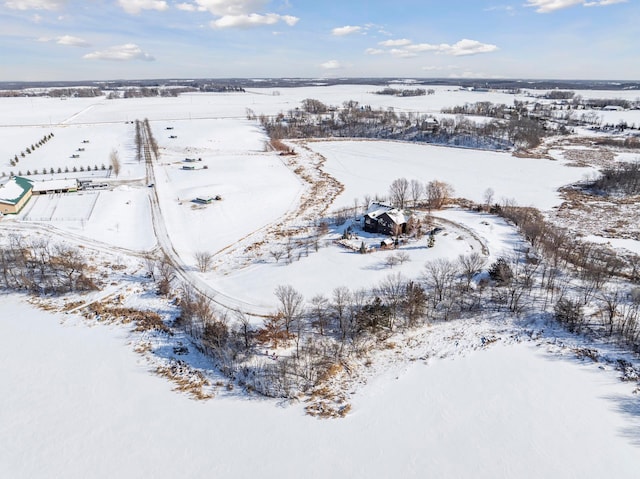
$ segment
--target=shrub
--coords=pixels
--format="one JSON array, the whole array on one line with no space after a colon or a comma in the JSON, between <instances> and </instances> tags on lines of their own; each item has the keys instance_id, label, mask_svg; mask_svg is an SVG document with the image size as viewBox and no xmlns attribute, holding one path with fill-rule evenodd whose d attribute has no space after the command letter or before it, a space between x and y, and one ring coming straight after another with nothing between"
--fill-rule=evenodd
<instances>
[{"instance_id":1,"label":"shrub","mask_svg":"<svg viewBox=\"0 0 640 479\"><path fill-rule=\"evenodd\" d=\"M513 278L513 272L510 266L507 262L505 258L500 258L494 263L493 263L489 269L489 275L492 280L501 285L510 283Z\"/></svg>"},{"instance_id":2,"label":"shrub","mask_svg":"<svg viewBox=\"0 0 640 479\"><path fill-rule=\"evenodd\" d=\"M561 298L554 307L554 311L556 320L567 327L570 332L579 332L583 323L584 319L582 308L582 306L578 300L574 300L567 298Z\"/></svg>"}]
</instances>

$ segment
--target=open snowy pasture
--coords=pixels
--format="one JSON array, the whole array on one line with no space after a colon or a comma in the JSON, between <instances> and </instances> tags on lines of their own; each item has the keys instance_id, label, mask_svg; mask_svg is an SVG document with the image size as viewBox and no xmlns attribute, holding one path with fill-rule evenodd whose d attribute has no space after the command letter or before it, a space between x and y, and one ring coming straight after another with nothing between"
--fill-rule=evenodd
<instances>
[{"instance_id":1,"label":"open snowy pasture","mask_svg":"<svg viewBox=\"0 0 640 479\"><path fill-rule=\"evenodd\" d=\"M193 263L193 253L200 251L215 253L274 222L288 211L295 208L302 189L301 183L276 154L264 152L265 135L247 120L202 120L191 122L174 122L168 131L163 123L152 126L161 149L160 166L155 168L156 184L163 216L173 243L186 262ZM222 198L205 205L195 199L217 196ZM184 161L188 158L195 161Z\"/></svg>"},{"instance_id":2,"label":"open snowy pasture","mask_svg":"<svg viewBox=\"0 0 640 479\"><path fill-rule=\"evenodd\" d=\"M454 187L454 196L466 198L480 203L484 202L484 192L489 188L494 189L494 201L500 202L505 199L512 199L521 206L534 206L545 211L562 202L557 190L561 186L577 181L595 173L596 169L565 166L565 162L543 159L519 158L507 153L443 147L429 145L383 141L321 141L306 143L310 148L327 158L326 171L345 184L345 190L336 202L336 206L352 206L354 198L361 198L365 195L387 195L389 186L394 179L403 177L427 182L433 180L445 181Z\"/></svg>"},{"instance_id":3,"label":"open snowy pasture","mask_svg":"<svg viewBox=\"0 0 640 479\"><path fill-rule=\"evenodd\" d=\"M44 127L65 123L79 114L93 108L105 101L105 97L89 98L71 98L65 101L59 98L39 97L10 97L1 99L2 108L0 110L0 126L23 126L36 125Z\"/></svg>"},{"instance_id":4,"label":"open snowy pasture","mask_svg":"<svg viewBox=\"0 0 640 479\"><path fill-rule=\"evenodd\" d=\"M69 316L38 311L15 296L4 296L0 304L0 382L6 386L0 396L0 473L3 477L64 478L152 477L163 478L216 476L282 478L305 477L475 477L482 478L597 477L636 478L639 464L640 427L636 405L631 394L632 385L619 381L615 372L598 369L598 365L547 352L544 342L537 348L530 343L502 345L450 359L429 359L391 368L361 388L350 417L339 421L321 421L305 416L300 403L276 408L270 400L238 398L235 392L222 392L213 400L201 402L174 392L165 380L149 374L147 363L128 346L129 336L122 326L88 327Z\"/></svg>"},{"instance_id":5,"label":"open snowy pasture","mask_svg":"<svg viewBox=\"0 0 640 479\"><path fill-rule=\"evenodd\" d=\"M132 178L144 175L144 166L132 161L135 155L134 140L134 125L121 123L123 124L89 124L68 126L36 127L8 127L0 129L4 141L0 143L0 174L13 172L37 180L44 180L50 178L50 170L66 172L68 177L73 174L73 169L80 170L109 168L110 162L110 153L115 150L121 159L121 175ZM41 146L22 157L21 153L50 133L55 135ZM14 159L16 154L20 161L14 166L10 166L10 160ZM38 175L26 174L38 171ZM43 175L43 169L47 174Z\"/></svg>"}]
</instances>

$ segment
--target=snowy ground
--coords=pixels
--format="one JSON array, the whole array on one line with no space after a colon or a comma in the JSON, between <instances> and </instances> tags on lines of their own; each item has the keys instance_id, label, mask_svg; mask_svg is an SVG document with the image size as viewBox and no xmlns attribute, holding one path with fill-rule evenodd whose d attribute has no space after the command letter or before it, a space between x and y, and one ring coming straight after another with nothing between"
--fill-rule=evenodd
<instances>
[{"instance_id":1,"label":"snowy ground","mask_svg":"<svg viewBox=\"0 0 640 479\"><path fill-rule=\"evenodd\" d=\"M484 192L489 188L494 189L494 200L500 202L504 199L514 199L518 205L531 206L546 210L560 203L560 197L557 191L558 187L580 180L595 173L595 169L569 167L562 161L518 158L509 153L481 151L397 142L359 141L340 141L336 142L310 142L309 147L327 157L327 171L348 186L338 200L341 206L351 205L354 198L361 198L366 194L387 196L389 186L394 179L403 177L427 182L433 180L445 181L454 187L456 196L470 199L479 203L484 202Z\"/></svg>"},{"instance_id":2,"label":"snowy ground","mask_svg":"<svg viewBox=\"0 0 640 479\"><path fill-rule=\"evenodd\" d=\"M67 316L37 311L15 296L3 296L0 326L0 384L7 385L0 396L0 476L16 478L189 477L310 477L449 477L508 478L571 477L578 478L615 477L620 479L638 477L640 441L637 404L630 398L631 385L619 382L614 372L600 370L593 364L559 356L531 343L500 345L453 359L421 361L392 368L362 388L354 404L354 413L341 421L319 421L304 415L301 405L274 407L272 402L222 393L215 401L199 402L171 391L168 382L149 374L148 367L127 345L128 338L122 327L88 327Z\"/></svg>"},{"instance_id":3,"label":"snowy ground","mask_svg":"<svg viewBox=\"0 0 640 479\"><path fill-rule=\"evenodd\" d=\"M523 343L503 341L485 351L477 339L496 325L435 324L406 358L402 348L388 352L389 361L374 363L366 384L354 386L353 412L341 421L319 421L304 415L304 404L278 404L219 387L214 400L198 402L171 390L171 383L150 373L156 366L132 351L142 339L123 326L104 326L34 309L16 296L0 295L0 477L250 477L428 477L636 477L640 460L640 414L632 384L620 382L609 365L580 362L550 346L553 337ZM158 246L150 215L152 194L156 190L173 248L193 275L227 296L270 309L276 305L272 290L279 284L291 284L308 299L342 285L354 289L374 286L389 274L400 273L408 278L419 277L426 261L479 251L491 262L521 243L513 228L496 217L453 209L439 212L434 222L443 228L433 248L426 248L426 239L399 247L410 260L390 269L385 258L398 252L384 251L361 255L331 243L343 231L334 227L321 248L288 263L270 258L269 249L283 244L265 233L270 225L300 226L295 214L310 186L306 183L313 152L299 152L298 165L265 150L265 135L246 116L246 108L268 115L294 108L307 97L338 105L351 98L363 104L438 115L441 108L476 101L511 102L520 96L437 87L435 96L402 98L374 95L379 87L349 86L255 90L242 94L192 94L179 97L123 100L89 99L8 98L0 101L0 172L101 166L115 149L121 158L122 170L106 190L36 198L17 217L0 219L2 236L17 230L95 248L127 268L127 282L111 283L95 299L136 287L141 254ZM459 196L482 202L486 188L495 190L495 200L514 199L518 204L550 209L561 202L556 188L594 174L595 167L570 167L560 151L552 159L520 159L509 154L390 142L338 141L307 143L327 160L322 168L345 186L338 199L315 197L318 208L349 206L365 195L385 194L394 178L448 181ZM145 163L136 161L132 120L148 118L161 150L153 188L146 184ZM217 269L205 274L195 273L194 252L220 252ZM8 161L51 131L56 136L12 167ZM272 240L252 255L237 246L241 240L256 244ZM193 202L194 197L221 195L222 200L202 206ZM182 170L186 158L201 158L194 171ZM636 251L636 243L616 241L614 246ZM378 239L363 235L362 239L375 244Z\"/></svg>"}]
</instances>

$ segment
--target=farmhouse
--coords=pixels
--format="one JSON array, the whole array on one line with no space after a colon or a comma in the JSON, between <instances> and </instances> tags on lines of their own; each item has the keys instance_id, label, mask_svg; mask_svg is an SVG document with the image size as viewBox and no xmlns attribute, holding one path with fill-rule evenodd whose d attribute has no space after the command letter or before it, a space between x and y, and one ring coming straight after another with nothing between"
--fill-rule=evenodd
<instances>
[{"instance_id":1,"label":"farmhouse","mask_svg":"<svg viewBox=\"0 0 640 479\"><path fill-rule=\"evenodd\" d=\"M390 235L396 235L406 233L407 222L410 216L404 211L383 203L377 202L371 202L368 208L367 212L364 216L364 230L368 232L379 233Z\"/></svg>"},{"instance_id":2,"label":"farmhouse","mask_svg":"<svg viewBox=\"0 0 640 479\"><path fill-rule=\"evenodd\" d=\"M11 177L9 181L2 185L0 185L0 212L3 214L15 214L19 213L32 196L33 192L33 183L28 179L20 177Z\"/></svg>"}]
</instances>

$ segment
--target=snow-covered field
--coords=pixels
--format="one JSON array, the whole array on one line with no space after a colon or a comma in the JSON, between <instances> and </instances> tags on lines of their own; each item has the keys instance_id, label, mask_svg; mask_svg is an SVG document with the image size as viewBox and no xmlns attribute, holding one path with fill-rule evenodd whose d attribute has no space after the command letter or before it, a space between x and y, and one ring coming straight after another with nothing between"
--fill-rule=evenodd
<instances>
[{"instance_id":1,"label":"snow-covered field","mask_svg":"<svg viewBox=\"0 0 640 479\"><path fill-rule=\"evenodd\" d=\"M440 180L451 184L455 190L455 195L482 203L485 191L489 188L493 189L495 201L514 200L520 206L534 206L545 211L561 202L557 191L558 187L592 176L595 170L591 168L567 167L565 162L539 159L518 158L509 153L481 151L397 142L355 141L309 143L311 148L328 158L326 170L348 186L338 200L341 206L351 205L354 198L375 194L387 195L389 185L394 179L402 177L423 181Z\"/></svg>"},{"instance_id":2,"label":"snow-covered field","mask_svg":"<svg viewBox=\"0 0 640 479\"><path fill-rule=\"evenodd\" d=\"M638 477L640 437L636 403L630 400L630 386L619 381L614 373L597 369L595 365L564 358L529 344L498 346L454 359L419 361L387 371L363 387L355 402L355 413L340 421L319 421L304 415L298 405L275 407L272 402L225 393L213 401L198 402L171 391L168 382L149 374L148 368L127 345L127 336L121 328L88 327L67 317L38 311L14 297L3 295L0 328L0 383L4 392L0 395L0 476L13 478L202 477L243 477L286 478L301 477L427 477L528 478L551 477L584 478L613 477L621 479Z\"/></svg>"},{"instance_id":3,"label":"snow-covered field","mask_svg":"<svg viewBox=\"0 0 640 479\"><path fill-rule=\"evenodd\" d=\"M304 416L303 403L278 403L219 387L215 400L197 401L174 391L130 345L140 339L123 326L88 327L97 323L35 309L16 295L0 295L0 478L66 477L418 477L612 477L635 478L640 464L640 414L632 384L620 382L609 364L582 363L541 341L505 341L486 349L461 345L459 354L413 351L415 361L397 359L372 371L351 399L353 411L343 420L323 421ZM386 195L393 179L442 180L454 186L455 195L483 203L485 191L492 188L497 202L507 200L548 210L561 203L557 188L593 175L596 169L570 166L559 153L556 160L515 157L511 154L382 141L309 141L294 163L266 149L267 138L246 112L272 114L298 107L305 97L336 105L348 100L399 111L439 114L441 107L480 101L509 104L525 96L434 87L435 95L400 98L372 94L380 87L353 85L283 89L254 89L243 94L191 94L178 97L117 100L93 99L6 98L0 99L0 174L47 170L33 179L76 177L108 182L108 189L33 198L20 215L0 218L0 235L35 230L55 241L85 244L126 264L132 283L141 268L141 254L169 247L186 267L184 273L223 297L270 312L275 309L274 287L291 283L308 300L319 293L329 296L335 287L371 288L391 274L420 278L427 261L478 252L490 263L522 242L514 228L495 216L453 209L435 213L435 224L443 228L430 249L425 238L399 246L399 250L360 254L336 245L343 227L332 226L317 252L312 248L290 261L273 259L271 252L286 245L286 235L277 236L269 229L276 223L286 231L302 226L296 213L310 186L306 182L314 152L325 157L322 169L345 187L340 196L312 198L317 209L349 207L366 195ZM134 120L148 119L161 151L154 164L155 184L149 185L145 161L136 161ZM457 348L458 331L427 331L433 348ZM216 268L206 273L196 272L195 253L204 251L216 253ZM155 195L170 244L163 244L153 221ZM56 136L12 166L9 161L50 132ZM122 160L118 176L100 168L115 150ZM399 251L409 260L391 267L386 259ZM637 242L618 240L611 245L637 251ZM374 245L380 239L357 232L360 240ZM222 197L206 205L192 201L197 197ZM617 92L577 93L618 98ZM98 171L64 173L80 166ZM118 284L110 283L107 293L123 291Z\"/></svg>"}]
</instances>

